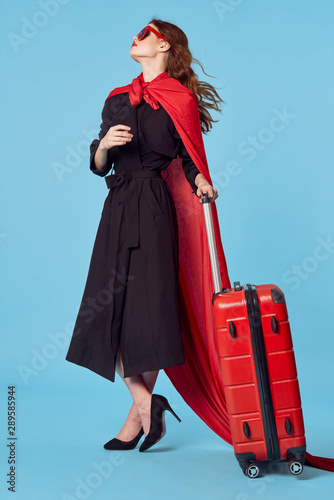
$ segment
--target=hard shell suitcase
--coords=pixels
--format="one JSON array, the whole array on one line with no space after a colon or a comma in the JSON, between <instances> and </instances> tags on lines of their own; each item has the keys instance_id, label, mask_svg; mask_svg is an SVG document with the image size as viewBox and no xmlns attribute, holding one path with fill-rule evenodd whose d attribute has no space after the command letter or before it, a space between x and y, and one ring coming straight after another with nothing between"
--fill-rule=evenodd
<instances>
[{"instance_id":1,"label":"hard shell suitcase","mask_svg":"<svg viewBox=\"0 0 334 500\"><path fill-rule=\"evenodd\" d=\"M244 473L249 477L257 477L260 471L259 462L267 463L287 461L291 473L297 475L302 472L305 459L306 443L297 372L285 297L281 289L274 284L260 285L256 286L248 283L240 286L240 282L234 282L234 287L230 289L222 289L209 200L206 193L202 199L215 291L212 298L213 303L219 354L227 408L235 455Z\"/></svg>"}]
</instances>

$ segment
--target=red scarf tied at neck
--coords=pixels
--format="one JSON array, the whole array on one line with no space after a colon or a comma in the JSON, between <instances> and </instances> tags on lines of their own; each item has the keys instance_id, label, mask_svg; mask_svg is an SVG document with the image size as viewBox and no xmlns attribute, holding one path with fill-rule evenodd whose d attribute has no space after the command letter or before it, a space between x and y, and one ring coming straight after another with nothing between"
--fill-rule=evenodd
<instances>
[{"instance_id":1,"label":"red scarf tied at neck","mask_svg":"<svg viewBox=\"0 0 334 500\"><path fill-rule=\"evenodd\" d=\"M179 298L181 325L185 352L185 364L168 368L164 370L174 386L184 400L193 410L213 431L232 445L232 441L220 365L212 302L214 290L209 251L202 205L192 191L182 169L182 160L178 158L172 161L168 168L169 175L166 180L172 193L177 214L179 235ZM208 166L202 134L198 105L195 94L164 71L150 82L144 82L142 73L128 85L114 89L107 98L120 93L128 93L131 104L136 107L143 99L155 109L159 109L159 103L170 116L192 160L211 186L213 185ZM212 201L211 206L222 284L224 288L231 288L220 232L216 204ZM310 455L306 453L306 464L326 470L334 471L334 460Z\"/></svg>"},{"instance_id":2,"label":"red scarf tied at neck","mask_svg":"<svg viewBox=\"0 0 334 500\"><path fill-rule=\"evenodd\" d=\"M134 79L129 89L129 97L130 101L133 106L137 106L141 102L142 98L149 104L150 104L153 109L159 109L159 105L157 100L151 96L147 88L150 82L144 82L143 77L143 72L138 78Z\"/></svg>"}]
</instances>

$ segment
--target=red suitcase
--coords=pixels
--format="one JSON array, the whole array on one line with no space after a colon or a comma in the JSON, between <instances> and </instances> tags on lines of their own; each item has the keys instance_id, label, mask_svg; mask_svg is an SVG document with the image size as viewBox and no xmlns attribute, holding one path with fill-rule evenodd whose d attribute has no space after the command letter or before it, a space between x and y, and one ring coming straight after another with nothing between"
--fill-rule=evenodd
<instances>
[{"instance_id":1,"label":"red suitcase","mask_svg":"<svg viewBox=\"0 0 334 500\"><path fill-rule=\"evenodd\" d=\"M257 477L260 471L259 462L266 463L288 461L290 472L296 475L302 473L305 460L306 443L298 380L285 296L280 288L272 284L258 286L247 284L240 286L240 282L234 282L232 289L222 289L212 221L211 207L207 195L203 195L202 200L208 239L215 292L212 297L223 382L235 455L244 473L249 477Z\"/></svg>"}]
</instances>

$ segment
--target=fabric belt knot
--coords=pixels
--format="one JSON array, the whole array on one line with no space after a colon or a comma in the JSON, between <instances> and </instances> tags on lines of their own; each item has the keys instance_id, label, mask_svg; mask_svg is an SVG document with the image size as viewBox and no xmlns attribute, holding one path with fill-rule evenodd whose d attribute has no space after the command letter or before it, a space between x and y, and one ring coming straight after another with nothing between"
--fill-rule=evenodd
<instances>
[{"instance_id":1,"label":"fabric belt knot","mask_svg":"<svg viewBox=\"0 0 334 500\"><path fill-rule=\"evenodd\" d=\"M126 243L128 247L137 247L139 243L139 196L142 189L146 201L153 215L158 215L162 213L161 208L152 190L150 183L146 182L137 183L136 178L154 177L164 180L159 171L141 170L134 171L122 170L121 171L105 177L106 184L110 190L114 190L113 197L113 202L117 203L122 206L125 215L126 235Z\"/></svg>"}]
</instances>

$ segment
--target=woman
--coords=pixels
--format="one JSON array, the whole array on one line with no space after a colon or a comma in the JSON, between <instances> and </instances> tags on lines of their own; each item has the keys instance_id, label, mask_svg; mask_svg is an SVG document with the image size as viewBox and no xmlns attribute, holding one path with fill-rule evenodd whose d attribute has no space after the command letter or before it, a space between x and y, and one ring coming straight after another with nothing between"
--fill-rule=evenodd
<instances>
[{"instance_id":1,"label":"woman","mask_svg":"<svg viewBox=\"0 0 334 500\"><path fill-rule=\"evenodd\" d=\"M99 139L92 142L90 167L93 173L104 177L114 165L116 174L106 177L109 192L105 201L94 246L84 294L66 359L90 369L112 381L116 370L127 386L133 398L133 403L125 423L116 437L103 446L107 449L134 449L144 433L146 437L138 451L146 451L165 435L164 411L168 409L180 421L165 397L152 393L160 369L171 369L186 364L180 317L181 298L179 276L179 241L183 234L179 234L178 226L183 216L189 219L189 212L198 213L198 209L188 203L177 215L175 200L186 192L185 179L188 183L187 193L197 194L199 204L203 193L209 193L211 203L218 197L218 192L193 162L202 147L202 159L205 153L199 137L189 140L185 131L197 127L204 132L209 130L213 121L206 108L210 107L219 110L216 98L222 102L212 85L200 83L190 66L193 59L189 50L186 36L176 25L154 19L135 37L129 55L142 66L142 73L129 86L117 88L108 97L102 112L102 121ZM178 155L182 160L183 178L175 178L175 172L168 171L173 180L173 195L166 179L161 174ZM225 284L229 285L225 261L223 261ZM203 96L212 101L204 103ZM190 156L181 135L186 141ZM190 105L195 102L196 110ZM224 258L221 248L220 259Z\"/></svg>"}]
</instances>

